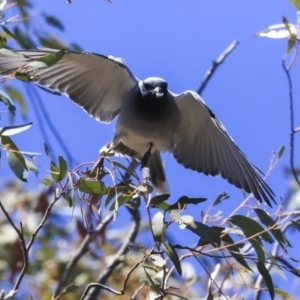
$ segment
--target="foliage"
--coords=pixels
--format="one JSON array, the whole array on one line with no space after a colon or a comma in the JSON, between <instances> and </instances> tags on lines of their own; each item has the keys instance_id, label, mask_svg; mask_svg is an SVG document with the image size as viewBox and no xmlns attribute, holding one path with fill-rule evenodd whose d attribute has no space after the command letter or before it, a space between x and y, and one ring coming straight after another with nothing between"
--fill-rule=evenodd
<instances>
[{"instance_id":1,"label":"foliage","mask_svg":"<svg viewBox=\"0 0 300 300\"><path fill-rule=\"evenodd\" d=\"M260 294L268 292L270 298L279 297L293 299L287 292L278 287L275 280L278 275L284 278L288 272L299 277L298 270L290 263L297 260L288 256L288 249L294 245L287 237L287 232L292 229L300 231L299 213L286 213L286 208L281 205L270 215L265 207L255 202L250 194L233 212L226 216L221 213L212 213L213 209L230 197L226 194L219 195L207 210L202 212L198 220L184 212L191 206L200 211L199 207L207 198L190 198L184 195L178 199L170 199L166 195L152 196L152 189L146 176L141 179L132 166L127 167L105 152L95 163L82 163L71 170L68 166L68 159L62 156L54 159L48 146L44 145L45 153L49 160L49 175L41 180L43 187L26 188L20 181L26 182L26 175L28 171L39 172L35 162L36 153L27 153L20 150L11 137L30 128L30 124L7 126L0 129L1 150L6 152L9 165L19 181L3 182L0 190L1 198L0 232L2 245L0 253L0 277L7 282L3 285L5 300L16 294L20 300L30 295L43 299L96 299L101 291L101 299L137 299L207 299L220 298L224 299L259 298ZM46 30L39 30L35 40L31 40L26 31L35 26L27 14L32 5L28 0L18 1L16 7L22 19L4 20L2 24L3 32L0 46L5 47L7 39L25 48L34 48L37 42L45 46L64 49L68 48ZM26 97L18 90L7 85L6 92L0 91L0 99L8 108L10 115L15 114L14 100L21 103L22 113L26 114ZM53 56L45 56L34 67L38 68L56 63L65 52L61 51ZM44 13L45 23L63 31L63 22ZM181 232L192 239L182 239L180 244L173 243L173 235ZM273 171L284 151L282 147L271 163L269 171ZM291 40L295 27L283 22ZM296 47L298 40L294 38L293 42L289 42L288 51ZM263 31L257 35L270 37L270 31ZM80 49L76 44L71 44L70 49ZM27 223L19 222L25 214ZM147 216L146 220L141 219L141 214ZM17 77L25 82L30 79ZM3 5L2 10L12 7ZM124 226L124 215L128 220ZM297 1L291 1L298 7Z\"/></svg>"}]
</instances>

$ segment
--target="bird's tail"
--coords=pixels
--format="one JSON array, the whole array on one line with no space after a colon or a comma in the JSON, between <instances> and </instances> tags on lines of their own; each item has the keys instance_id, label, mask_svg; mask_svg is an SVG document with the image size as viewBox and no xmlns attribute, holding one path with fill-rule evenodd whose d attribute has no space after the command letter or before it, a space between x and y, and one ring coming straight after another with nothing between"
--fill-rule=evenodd
<instances>
[{"instance_id":1,"label":"bird's tail","mask_svg":"<svg viewBox=\"0 0 300 300\"><path fill-rule=\"evenodd\" d=\"M151 153L148 161L147 166L149 168L151 180L155 189L158 194L170 194L169 184L168 184L163 164L162 162L160 153L158 151L154 151L156 152Z\"/></svg>"}]
</instances>

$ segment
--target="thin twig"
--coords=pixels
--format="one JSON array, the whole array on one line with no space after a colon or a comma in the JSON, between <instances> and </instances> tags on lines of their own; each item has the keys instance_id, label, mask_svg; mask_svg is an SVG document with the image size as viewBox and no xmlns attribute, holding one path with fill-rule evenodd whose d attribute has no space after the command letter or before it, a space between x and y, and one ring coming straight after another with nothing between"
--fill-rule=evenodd
<instances>
[{"instance_id":1,"label":"thin twig","mask_svg":"<svg viewBox=\"0 0 300 300\"><path fill-rule=\"evenodd\" d=\"M127 253L131 247L135 240L139 230L140 222L140 214L139 210L134 210L129 208L128 210L132 216L133 220L133 223L130 229L127 237L124 241L122 245L119 250L100 276L97 278L97 283L101 285L91 287L85 295L81 297L81 299L92 300L97 299L102 289L104 284L109 277L115 269L121 262L121 257Z\"/></svg>"},{"instance_id":2,"label":"thin twig","mask_svg":"<svg viewBox=\"0 0 300 300\"><path fill-rule=\"evenodd\" d=\"M299 186L300 188L300 182L298 177L297 174L294 163L294 133L295 135L294 128L294 108L293 91L293 87L291 77L288 69L285 64L285 60L283 58L282 62L282 66L286 74L288 82L289 90L289 98L290 118L290 162L291 170L295 180Z\"/></svg>"},{"instance_id":3,"label":"thin twig","mask_svg":"<svg viewBox=\"0 0 300 300\"><path fill-rule=\"evenodd\" d=\"M14 287L14 290L18 290L20 284L22 280L29 263L28 258L28 254L33 244L38 233L44 225L50 213L52 208L56 202L59 198L59 197L54 196L54 200L50 203L43 217L38 226L34 231L32 234L30 239L26 247L26 251L27 259L24 263L22 270L16 283Z\"/></svg>"},{"instance_id":4,"label":"thin twig","mask_svg":"<svg viewBox=\"0 0 300 300\"><path fill-rule=\"evenodd\" d=\"M107 215L102 221L96 228L96 229L86 235L81 244L77 252L74 256L69 262L63 274L62 275L58 284L55 291L55 296L58 296L61 292L69 276L72 272L74 268L77 264L80 259L87 253L89 249L89 245L98 234L110 223L113 218L114 213L110 213L112 214Z\"/></svg>"},{"instance_id":5,"label":"thin twig","mask_svg":"<svg viewBox=\"0 0 300 300\"><path fill-rule=\"evenodd\" d=\"M27 245L26 246L25 239L23 233L23 228L21 222L20 225L21 229L17 228L17 227L14 223L5 209L3 205L0 200L0 207L7 219L18 235L21 243L21 245L23 256L23 266L19 276L16 282L13 290L16 291L18 290L24 276L27 268L29 264L28 255L29 252L33 244L38 233L43 226L48 217L51 210L53 206L56 202L58 199L58 197L55 197L54 199L49 205L40 223L37 228L36 228L32 234L30 239Z\"/></svg>"},{"instance_id":6,"label":"thin twig","mask_svg":"<svg viewBox=\"0 0 300 300\"><path fill-rule=\"evenodd\" d=\"M206 86L220 64L223 63L227 56L235 49L238 44L238 40L234 40L225 50L217 59L216 61L213 61L211 68L207 71L201 84L198 90L198 94L201 95L206 87Z\"/></svg>"}]
</instances>

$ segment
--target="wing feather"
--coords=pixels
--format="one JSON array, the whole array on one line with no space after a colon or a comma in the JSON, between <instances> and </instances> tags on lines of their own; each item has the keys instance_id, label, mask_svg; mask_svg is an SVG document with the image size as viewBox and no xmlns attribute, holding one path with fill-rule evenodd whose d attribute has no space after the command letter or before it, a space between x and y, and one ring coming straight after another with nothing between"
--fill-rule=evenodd
<instances>
[{"instance_id":1,"label":"wing feather","mask_svg":"<svg viewBox=\"0 0 300 300\"><path fill-rule=\"evenodd\" d=\"M248 162L247 158L243 153L236 145L223 126L218 120L199 95L192 91L188 91L173 98L179 109L181 117L174 138L174 142L173 153L176 160L187 168L192 169L205 174L214 176L219 174L230 183L254 195L260 202L264 201L271 206L270 199L275 202L273 192L260 176L254 166Z\"/></svg>"},{"instance_id":2,"label":"wing feather","mask_svg":"<svg viewBox=\"0 0 300 300\"><path fill-rule=\"evenodd\" d=\"M88 113L98 120L105 122L111 122L114 117L119 113L123 102L134 96L138 88L138 82L129 69L122 63L120 59L113 59L98 54L74 52L70 51L66 52L62 58L52 66L45 67L32 70L32 68L19 68L50 54L59 51L54 49L42 49L38 50L19 50L13 51L11 55L7 52L0 53L0 69L4 75L11 74L16 71L25 73L31 76L32 80L51 89L57 90L65 94Z\"/></svg>"}]
</instances>

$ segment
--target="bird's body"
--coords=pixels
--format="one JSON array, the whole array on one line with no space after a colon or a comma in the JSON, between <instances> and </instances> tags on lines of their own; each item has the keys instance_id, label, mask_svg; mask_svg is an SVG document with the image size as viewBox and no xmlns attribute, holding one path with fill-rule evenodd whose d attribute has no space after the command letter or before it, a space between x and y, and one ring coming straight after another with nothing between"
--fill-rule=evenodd
<instances>
[{"instance_id":1,"label":"bird's body","mask_svg":"<svg viewBox=\"0 0 300 300\"><path fill-rule=\"evenodd\" d=\"M132 157L142 161L149 168L151 180L156 188L160 193L169 193L168 185L160 155L161 150L172 153L177 161L187 168L209 175L220 175L239 188L253 194L259 201L263 200L271 206L270 199L275 202L273 193L231 138L222 124L216 117L197 93L189 90L177 96L168 90L167 83L161 78L151 77L142 81L135 78L122 59L104 56L90 53L65 52L61 58L53 64L42 64L47 58L60 54L59 50L50 49L9 51L0 49L0 69L3 75L27 74L30 80L65 94L84 109L93 117L102 122L109 123L118 115L114 138L109 144L109 148L115 151Z\"/></svg>"}]
</instances>

